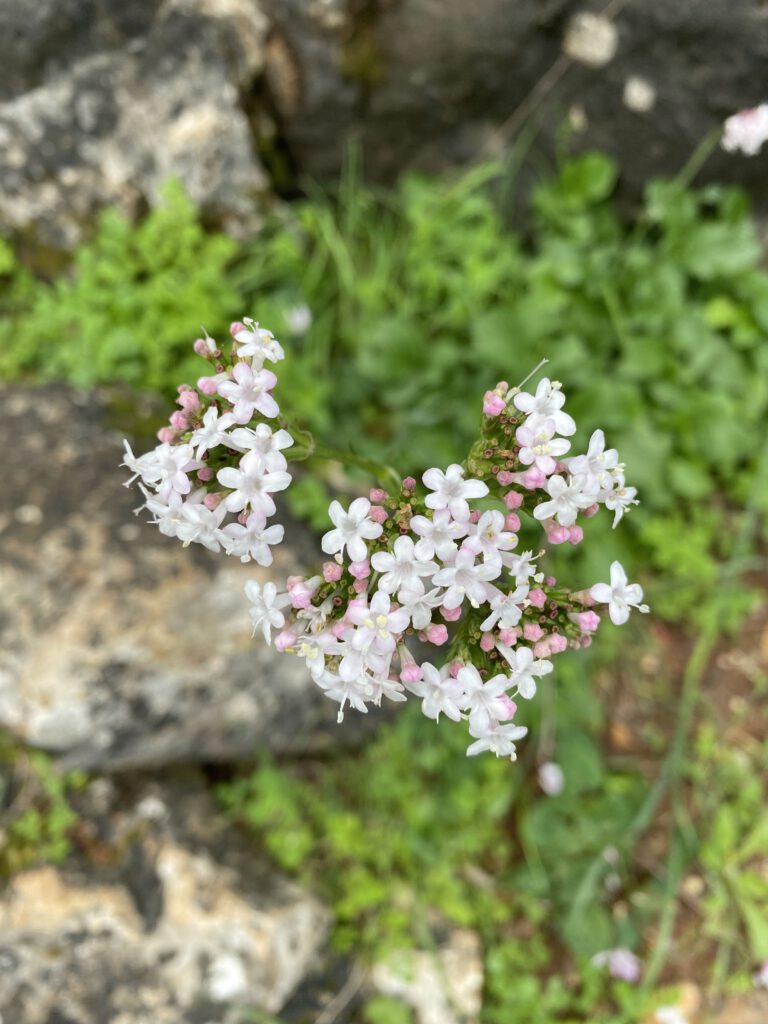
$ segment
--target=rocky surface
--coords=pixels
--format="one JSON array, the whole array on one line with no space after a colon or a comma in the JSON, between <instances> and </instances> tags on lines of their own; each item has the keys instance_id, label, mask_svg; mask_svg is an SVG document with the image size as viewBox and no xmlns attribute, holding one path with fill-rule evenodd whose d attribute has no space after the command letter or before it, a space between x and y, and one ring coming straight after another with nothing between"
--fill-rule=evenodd
<instances>
[{"instance_id":1,"label":"rocky surface","mask_svg":"<svg viewBox=\"0 0 768 1024\"><path fill-rule=\"evenodd\" d=\"M435 169L496 154L533 127L536 147L550 150L564 118L570 116L578 147L600 146L620 159L625 190L636 196L649 176L678 171L699 141L732 111L765 100L759 86L768 54L768 18L763 0L650 0L612 3L610 20L598 0L474 0L470 19L464 0L153 0L42 0L32 5L0 0L0 227L57 248L72 246L103 204L117 202L132 213L155 201L165 178L178 176L209 217L238 233L253 227L258 218L256 199L273 184L290 193L304 176L336 176L351 138L360 141L369 175L386 181L408 167ZM759 197L768 197L761 161L718 154L707 164L706 177L747 181Z\"/></svg>"},{"instance_id":2,"label":"rocky surface","mask_svg":"<svg viewBox=\"0 0 768 1024\"><path fill-rule=\"evenodd\" d=\"M66 868L34 867L13 877L0 902L0 1019L17 1024L237 1024L253 1018L253 1011L277 1014L318 959L328 932L329 914L317 900L260 863L253 845L220 821L201 781L190 773L155 783L114 784L104 778L91 784L80 805L85 816L78 829L78 854Z\"/></svg>"},{"instance_id":3,"label":"rocky surface","mask_svg":"<svg viewBox=\"0 0 768 1024\"><path fill-rule=\"evenodd\" d=\"M322 695L298 660L280 656L252 637L243 585L248 578L284 577L310 561L313 542L300 552L301 533L296 527L269 571L193 547L185 549L133 514L141 495L124 487L120 435L106 426L106 408L100 398L53 387L36 390L0 390L0 435L3 439L4 486L0 495L0 724L26 742L54 752L65 766L113 770L190 761L226 761L253 758L260 747L294 753L357 741L377 716L349 716L337 727L336 706Z\"/></svg>"}]
</instances>

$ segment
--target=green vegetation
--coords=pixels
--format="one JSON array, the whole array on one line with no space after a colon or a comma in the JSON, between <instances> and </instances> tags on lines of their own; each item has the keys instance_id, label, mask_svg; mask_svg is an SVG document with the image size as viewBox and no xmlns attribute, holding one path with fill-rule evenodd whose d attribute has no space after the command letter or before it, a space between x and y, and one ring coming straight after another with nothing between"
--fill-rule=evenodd
<instances>
[{"instance_id":1,"label":"green vegetation","mask_svg":"<svg viewBox=\"0 0 768 1024\"><path fill-rule=\"evenodd\" d=\"M504 167L482 166L451 182L408 176L390 193L368 189L349 170L336 196L315 195L271 214L257 237L244 245L204 231L178 188L136 229L108 212L93 239L76 254L70 273L50 283L34 279L0 246L0 374L13 379L62 377L80 385L122 382L172 395L179 381L199 375L189 347L201 326L222 337L228 321L248 312L275 331L289 352L278 384L281 407L324 440L413 472L461 458L476 429L481 394L500 378L519 381L546 355L568 394L570 410L588 435L599 424L619 449L643 501L614 535L608 522L591 521L585 550L557 550L573 581L600 579L616 556L647 584L655 616L682 623L698 637L691 653L683 632L633 633L621 652L631 707L619 717L616 683L606 684L613 635L608 625L597 649L558 659L557 683L521 712L532 731L516 767L488 758L465 760L462 730L436 727L411 708L359 753L280 764L269 761L218 789L221 805L284 868L315 887L335 908L337 947L374 958L406 945L432 949L446 924L474 928L485 950L484 1024L634 1023L659 1002L670 952L709 964L703 981L742 987L768 950L766 731L746 713L723 727L723 712L699 699L718 636L737 629L759 594L744 583L744 571L758 568L768 502L768 279L744 194L729 188L690 189L680 181L652 182L634 223L624 221L614 198L618 169L603 155L568 158L534 188L524 230L510 230L511 188ZM35 858L61 859L72 823L67 794L77 782L56 779L43 758L35 767L37 795L6 831L6 871ZM618 945L636 949L645 959L644 985L611 982L588 962L595 952ZM326 520L328 481L309 472L290 491L295 509L317 524ZM368 1024L403 1024L411 1018L401 1004L379 997L364 1010ZM542 796L535 767L550 759L562 766L567 786L559 797ZM633 742L613 743L611 726L621 726ZM304 305L312 312L308 328L293 314ZM764 694L765 680L756 674L750 686Z\"/></svg>"}]
</instances>

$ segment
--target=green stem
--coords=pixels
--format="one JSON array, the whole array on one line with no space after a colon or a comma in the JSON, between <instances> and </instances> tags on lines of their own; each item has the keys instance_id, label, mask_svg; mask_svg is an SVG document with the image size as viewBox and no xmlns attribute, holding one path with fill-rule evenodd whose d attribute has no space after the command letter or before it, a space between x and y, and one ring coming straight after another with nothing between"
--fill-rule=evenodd
<instances>
[{"instance_id":1,"label":"green stem","mask_svg":"<svg viewBox=\"0 0 768 1024\"><path fill-rule=\"evenodd\" d=\"M387 480L395 489L400 490L403 480L394 468L348 451L331 448L317 443L312 435L307 431L299 431L292 427L292 432L299 443L285 453L289 461L302 461L315 458L338 462L344 465L353 465L365 470L376 480L380 482Z\"/></svg>"},{"instance_id":2,"label":"green stem","mask_svg":"<svg viewBox=\"0 0 768 1024\"><path fill-rule=\"evenodd\" d=\"M682 187L688 187L719 144L722 137L722 127L717 127L703 137L681 169L674 178L674 182Z\"/></svg>"}]
</instances>

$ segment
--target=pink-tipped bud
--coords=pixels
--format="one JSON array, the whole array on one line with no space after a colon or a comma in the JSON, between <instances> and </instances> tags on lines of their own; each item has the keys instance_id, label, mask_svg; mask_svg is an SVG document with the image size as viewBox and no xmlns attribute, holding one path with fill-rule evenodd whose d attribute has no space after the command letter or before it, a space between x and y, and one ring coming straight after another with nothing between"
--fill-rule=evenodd
<instances>
[{"instance_id":1,"label":"pink-tipped bud","mask_svg":"<svg viewBox=\"0 0 768 1024\"><path fill-rule=\"evenodd\" d=\"M566 650L568 645L567 638L562 634L557 633L550 636L548 642L550 653L554 655L561 653Z\"/></svg>"},{"instance_id":2,"label":"pink-tipped bud","mask_svg":"<svg viewBox=\"0 0 768 1024\"><path fill-rule=\"evenodd\" d=\"M499 698L504 708L504 715L500 717L500 720L507 721L513 719L517 709L517 705L508 695L504 694Z\"/></svg>"},{"instance_id":3,"label":"pink-tipped bud","mask_svg":"<svg viewBox=\"0 0 768 1024\"><path fill-rule=\"evenodd\" d=\"M388 519L388 512L381 505L372 505L369 511L368 515L370 519L377 523L382 524Z\"/></svg>"},{"instance_id":4,"label":"pink-tipped bud","mask_svg":"<svg viewBox=\"0 0 768 1024\"><path fill-rule=\"evenodd\" d=\"M230 324L229 331L231 336L235 338L239 332L247 330L247 328L245 324L239 321L235 321Z\"/></svg>"},{"instance_id":5,"label":"pink-tipped bud","mask_svg":"<svg viewBox=\"0 0 768 1024\"><path fill-rule=\"evenodd\" d=\"M495 638L493 633L489 632L484 632L481 637L480 642L480 648L485 652L489 652L493 650L495 646Z\"/></svg>"},{"instance_id":6,"label":"pink-tipped bud","mask_svg":"<svg viewBox=\"0 0 768 1024\"><path fill-rule=\"evenodd\" d=\"M493 391L488 391L484 394L483 401L483 413L487 416L497 416L506 409L506 404L504 400L500 395Z\"/></svg>"},{"instance_id":7,"label":"pink-tipped bud","mask_svg":"<svg viewBox=\"0 0 768 1024\"><path fill-rule=\"evenodd\" d=\"M400 674L400 680L404 683L413 683L423 679L423 671L419 665L414 662L403 667L403 668Z\"/></svg>"},{"instance_id":8,"label":"pink-tipped bud","mask_svg":"<svg viewBox=\"0 0 768 1024\"><path fill-rule=\"evenodd\" d=\"M202 393L209 397L217 394L218 386L216 379L213 377L200 377L197 382L197 386Z\"/></svg>"},{"instance_id":9,"label":"pink-tipped bud","mask_svg":"<svg viewBox=\"0 0 768 1024\"><path fill-rule=\"evenodd\" d=\"M290 592L299 584L304 582L305 577L301 576L294 575L287 577L286 584L286 589Z\"/></svg>"},{"instance_id":10,"label":"pink-tipped bud","mask_svg":"<svg viewBox=\"0 0 768 1024\"><path fill-rule=\"evenodd\" d=\"M516 626L512 628L504 629L500 630L499 636L500 642L506 646L514 646L519 638L520 632Z\"/></svg>"},{"instance_id":11,"label":"pink-tipped bud","mask_svg":"<svg viewBox=\"0 0 768 1024\"><path fill-rule=\"evenodd\" d=\"M448 631L446 626L442 624L430 624L424 632L427 641L433 645L440 646L446 643L448 639Z\"/></svg>"},{"instance_id":12,"label":"pink-tipped bud","mask_svg":"<svg viewBox=\"0 0 768 1024\"><path fill-rule=\"evenodd\" d=\"M512 512L505 517L505 530L515 533L520 530L521 524L519 516L516 513Z\"/></svg>"},{"instance_id":13,"label":"pink-tipped bud","mask_svg":"<svg viewBox=\"0 0 768 1024\"><path fill-rule=\"evenodd\" d=\"M573 545L578 545L583 539L583 531L581 527L577 526L573 526L569 528L569 542Z\"/></svg>"},{"instance_id":14,"label":"pink-tipped bud","mask_svg":"<svg viewBox=\"0 0 768 1024\"><path fill-rule=\"evenodd\" d=\"M182 409L188 412L196 412L200 407L200 400L196 391L192 390L186 390L182 392L177 400Z\"/></svg>"},{"instance_id":15,"label":"pink-tipped bud","mask_svg":"<svg viewBox=\"0 0 768 1024\"><path fill-rule=\"evenodd\" d=\"M459 672L464 666L462 662L458 660L454 660L450 666L450 674L452 678L456 678Z\"/></svg>"},{"instance_id":16,"label":"pink-tipped bud","mask_svg":"<svg viewBox=\"0 0 768 1024\"><path fill-rule=\"evenodd\" d=\"M296 644L297 636L293 630L287 629L281 632L275 637L274 644L275 647L278 652L283 652L291 648Z\"/></svg>"},{"instance_id":17,"label":"pink-tipped bud","mask_svg":"<svg viewBox=\"0 0 768 1024\"><path fill-rule=\"evenodd\" d=\"M533 466L524 472L521 478L523 486L529 490L535 490L542 487L546 481L546 476L540 468Z\"/></svg>"},{"instance_id":18,"label":"pink-tipped bud","mask_svg":"<svg viewBox=\"0 0 768 1024\"><path fill-rule=\"evenodd\" d=\"M369 561L366 559L361 561L352 562L349 567L350 574L357 580L366 580L370 575L371 571Z\"/></svg>"},{"instance_id":19,"label":"pink-tipped bud","mask_svg":"<svg viewBox=\"0 0 768 1024\"><path fill-rule=\"evenodd\" d=\"M570 532L568 527L558 525L554 525L548 532L548 540L553 545L559 545L568 542L570 538Z\"/></svg>"},{"instance_id":20,"label":"pink-tipped bud","mask_svg":"<svg viewBox=\"0 0 768 1024\"><path fill-rule=\"evenodd\" d=\"M591 636L585 636L581 638L581 644L582 648L586 648L592 645L593 639Z\"/></svg>"},{"instance_id":21,"label":"pink-tipped bud","mask_svg":"<svg viewBox=\"0 0 768 1024\"><path fill-rule=\"evenodd\" d=\"M335 562L325 562L322 567L323 577L326 582L338 582L341 578L343 574L343 567Z\"/></svg>"},{"instance_id":22,"label":"pink-tipped bud","mask_svg":"<svg viewBox=\"0 0 768 1024\"><path fill-rule=\"evenodd\" d=\"M501 470L497 475L497 479L498 483L502 486L507 486L514 481L514 474L507 470Z\"/></svg>"},{"instance_id":23,"label":"pink-tipped bud","mask_svg":"<svg viewBox=\"0 0 768 1024\"><path fill-rule=\"evenodd\" d=\"M375 487L369 491L369 500L373 503L379 503L385 501L388 496L387 492L381 488Z\"/></svg>"},{"instance_id":24,"label":"pink-tipped bud","mask_svg":"<svg viewBox=\"0 0 768 1024\"><path fill-rule=\"evenodd\" d=\"M364 593L367 589L368 585L366 579L356 579L353 584L353 588L355 592L359 594Z\"/></svg>"},{"instance_id":25,"label":"pink-tipped bud","mask_svg":"<svg viewBox=\"0 0 768 1024\"><path fill-rule=\"evenodd\" d=\"M196 354L206 359L211 353L211 350L206 340L201 338L194 340L193 349Z\"/></svg>"},{"instance_id":26,"label":"pink-tipped bud","mask_svg":"<svg viewBox=\"0 0 768 1024\"><path fill-rule=\"evenodd\" d=\"M599 616L592 610L575 614L574 619L579 628L584 632L590 633L597 630L601 621Z\"/></svg>"},{"instance_id":27,"label":"pink-tipped bud","mask_svg":"<svg viewBox=\"0 0 768 1024\"><path fill-rule=\"evenodd\" d=\"M204 467L197 471L197 477L200 481L204 482L208 482L212 479L214 474L212 469L208 467Z\"/></svg>"},{"instance_id":28,"label":"pink-tipped bud","mask_svg":"<svg viewBox=\"0 0 768 1024\"><path fill-rule=\"evenodd\" d=\"M181 410L176 410L171 415L169 419L170 425L177 430L185 431L189 426L189 421L185 413Z\"/></svg>"},{"instance_id":29,"label":"pink-tipped bud","mask_svg":"<svg viewBox=\"0 0 768 1024\"><path fill-rule=\"evenodd\" d=\"M503 500L506 507L509 511L514 511L520 507L523 504L524 498L522 494L516 491L509 491L504 496Z\"/></svg>"},{"instance_id":30,"label":"pink-tipped bud","mask_svg":"<svg viewBox=\"0 0 768 1024\"><path fill-rule=\"evenodd\" d=\"M307 591L297 588L296 588L291 593L291 603L292 607L299 610L307 608L311 603L311 596Z\"/></svg>"},{"instance_id":31,"label":"pink-tipped bud","mask_svg":"<svg viewBox=\"0 0 768 1024\"><path fill-rule=\"evenodd\" d=\"M219 493L208 493L203 498L203 505L210 510L215 510L221 502L223 498L223 494Z\"/></svg>"},{"instance_id":32,"label":"pink-tipped bud","mask_svg":"<svg viewBox=\"0 0 768 1024\"><path fill-rule=\"evenodd\" d=\"M441 608L441 614L443 619L449 622L453 622L458 620L461 616L462 612L461 606L453 609Z\"/></svg>"},{"instance_id":33,"label":"pink-tipped bud","mask_svg":"<svg viewBox=\"0 0 768 1024\"><path fill-rule=\"evenodd\" d=\"M539 640L544 636L544 632L540 625L536 623L531 623L529 622L525 624L523 631L524 640L531 642L535 642Z\"/></svg>"},{"instance_id":34,"label":"pink-tipped bud","mask_svg":"<svg viewBox=\"0 0 768 1024\"><path fill-rule=\"evenodd\" d=\"M330 628L331 634L337 639L341 639L345 631L349 628L349 624L344 620L340 620L333 623Z\"/></svg>"},{"instance_id":35,"label":"pink-tipped bud","mask_svg":"<svg viewBox=\"0 0 768 1024\"><path fill-rule=\"evenodd\" d=\"M536 658L547 658L551 652L550 653L549 639L544 639L535 644L534 643L533 651Z\"/></svg>"},{"instance_id":36,"label":"pink-tipped bud","mask_svg":"<svg viewBox=\"0 0 768 1024\"><path fill-rule=\"evenodd\" d=\"M478 510L474 510L470 512L469 520L472 524L476 524L480 520L481 516L481 512Z\"/></svg>"},{"instance_id":37,"label":"pink-tipped bud","mask_svg":"<svg viewBox=\"0 0 768 1024\"><path fill-rule=\"evenodd\" d=\"M552 576L546 576L545 581L546 585L550 587L555 587L557 582L556 577Z\"/></svg>"},{"instance_id":38,"label":"pink-tipped bud","mask_svg":"<svg viewBox=\"0 0 768 1024\"><path fill-rule=\"evenodd\" d=\"M413 491L416 486L416 480L412 476L408 476L402 480L402 487L404 491Z\"/></svg>"},{"instance_id":39,"label":"pink-tipped bud","mask_svg":"<svg viewBox=\"0 0 768 1024\"><path fill-rule=\"evenodd\" d=\"M161 443L173 444L176 439L176 433L171 427L163 427L158 431L156 436Z\"/></svg>"},{"instance_id":40,"label":"pink-tipped bud","mask_svg":"<svg viewBox=\"0 0 768 1024\"><path fill-rule=\"evenodd\" d=\"M599 504L593 504L583 511L583 515L587 518L591 518L595 516L599 510Z\"/></svg>"},{"instance_id":41,"label":"pink-tipped bud","mask_svg":"<svg viewBox=\"0 0 768 1024\"><path fill-rule=\"evenodd\" d=\"M540 588L536 588L529 591L528 599L533 606L540 609L544 607L546 603L546 595Z\"/></svg>"}]
</instances>

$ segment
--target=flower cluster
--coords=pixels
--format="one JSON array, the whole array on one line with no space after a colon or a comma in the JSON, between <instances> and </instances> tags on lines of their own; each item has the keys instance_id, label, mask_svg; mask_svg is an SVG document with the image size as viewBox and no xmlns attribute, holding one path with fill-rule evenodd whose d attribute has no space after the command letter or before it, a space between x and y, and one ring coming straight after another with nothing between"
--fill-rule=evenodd
<instances>
[{"instance_id":1,"label":"flower cluster","mask_svg":"<svg viewBox=\"0 0 768 1024\"><path fill-rule=\"evenodd\" d=\"M727 118L724 123L721 144L724 149L729 152L741 152L745 155L752 156L756 155L768 139L768 103L764 103L759 106L741 111Z\"/></svg>"},{"instance_id":2,"label":"flower cluster","mask_svg":"<svg viewBox=\"0 0 768 1024\"><path fill-rule=\"evenodd\" d=\"M280 410L272 394L277 376L264 367L265 360L274 363L284 358L284 351L273 335L251 320L232 324L233 347L227 357L210 337L196 340L194 350L212 364L213 374L199 378L196 387L180 385L177 410L171 415L169 425L158 431L159 446L137 459L126 441L124 465L133 473L129 484L138 477L152 520L164 534L181 540L186 545L198 542L214 552L222 551L267 566L273 563L272 548L284 539L283 525L266 525L277 509L272 495L287 488L291 481L283 451L293 445L293 437L276 423Z\"/></svg>"},{"instance_id":3,"label":"flower cluster","mask_svg":"<svg viewBox=\"0 0 768 1024\"><path fill-rule=\"evenodd\" d=\"M554 545L582 543L584 533L577 520L595 515L602 505L612 513L614 526L637 501L615 450L606 448L602 431L595 431L585 454L570 454L575 422L564 410L565 398L560 383L543 378L533 394L502 382L484 395L481 434L463 463L426 470L420 482L408 476L391 493L378 486L346 505L334 500L329 507L331 526L320 543L328 559L316 576L289 578L282 592L274 582L245 584L254 629L278 650L302 658L318 686L339 705L339 721L348 706L364 713L385 698L397 703L416 696L426 717L467 721L472 740L466 753L515 757L515 744L528 731L514 722L518 700L530 700L553 669L552 658L569 648L588 647L601 621L598 611L604 608L614 623L625 623L632 608L647 612L640 585L630 584L618 561L611 566L610 582L572 593L538 567L543 550L520 549L524 529ZM180 390L181 413L175 412L155 451L136 459L128 449L125 463L142 482L147 507L163 532L269 565L270 546L282 540L283 527L265 525L276 509L271 495L289 485L284 450L293 442L290 434L267 423L279 414L271 393L276 378L262 363L282 358L282 350L271 334L250 323L233 325L234 349L230 359L207 337L195 347L213 363L216 373ZM225 525L227 513L237 520Z\"/></svg>"}]
</instances>

